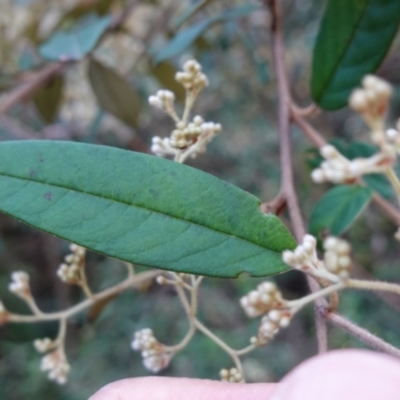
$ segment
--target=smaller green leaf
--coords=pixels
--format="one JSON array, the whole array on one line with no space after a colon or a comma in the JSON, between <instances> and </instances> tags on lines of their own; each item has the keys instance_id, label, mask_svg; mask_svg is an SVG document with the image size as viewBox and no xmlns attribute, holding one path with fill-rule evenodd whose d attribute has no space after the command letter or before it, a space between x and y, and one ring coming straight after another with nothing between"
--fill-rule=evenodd
<instances>
[{"instance_id":1,"label":"smaller green leaf","mask_svg":"<svg viewBox=\"0 0 400 400\"><path fill-rule=\"evenodd\" d=\"M372 191L368 188L358 185L343 185L337 186L325 193L315 206L311 214L309 230L313 235L318 236L321 230L327 229L333 235L337 236L344 232L354 221L371 199L372 195Z\"/></svg>"},{"instance_id":2,"label":"smaller green leaf","mask_svg":"<svg viewBox=\"0 0 400 400\"><path fill-rule=\"evenodd\" d=\"M387 53L399 27L400 17L400 2L396 0L328 0L326 9L320 27L313 54L313 62L311 82L312 95L315 102L321 107L328 110L335 110L345 106L352 90L359 85L362 77L367 74L373 73L380 65Z\"/></svg>"},{"instance_id":3,"label":"smaller green leaf","mask_svg":"<svg viewBox=\"0 0 400 400\"><path fill-rule=\"evenodd\" d=\"M99 40L111 23L111 16L98 17L94 15L92 15L81 20L69 30L56 32L49 40L39 47L39 53L42 58L53 61L64 60L80 60L93 50Z\"/></svg>"},{"instance_id":4,"label":"smaller green leaf","mask_svg":"<svg viewBox=\"0 0 400 400\"><path fill-rule=\"evenodd\" d=\"M54 122L58 112L61 103L63 91L64 84L64 80L63 76L57 76L39 90L35 93L34 100L35 105L40 115L45 122L50 123Z\"/></svg>"},{"instance_id":5,"label":"smaller green leaf","mask_svg":"<svg viewBox=\"0 0 400 400\"><path fill-rule=\"evenodd\" d=\"M178 55L184 51L201 35L213 24L227 20L240 18L249 14L259 9L259 6L249 5L244 5L230 10L200 22L180 31L170 42L166 44L162 50L154 57L154 61L156 64L160 62Z\"/></svg>"},{"instance_id":6,"label":"smaller green leaf","mask_svg":"<svg viewBox=\"0 0 400 400\"><path fill-rule=\"evenodd\" d=\"M130 126L136 127L141 107L141 103L140 99L133 88L130 83L116 72L92 58L89 63L88 72L88 76L93 90L100 105L103 109L116 117L125 123Z\"/></svg>"}]
</instances>

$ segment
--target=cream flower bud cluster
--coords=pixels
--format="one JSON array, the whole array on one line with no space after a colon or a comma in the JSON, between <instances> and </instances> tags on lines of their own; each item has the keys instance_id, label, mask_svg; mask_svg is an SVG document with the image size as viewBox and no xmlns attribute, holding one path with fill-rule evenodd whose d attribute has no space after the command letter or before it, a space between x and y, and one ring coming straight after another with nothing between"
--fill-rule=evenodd
<instances>
[{"instance_id":1,"label":"cream flower bud cluster","mask_svg":"<svg viewBox=\"0 0 400 400\"><path fill-rule=\"evenodd\" d=\"M143 363L146 369L150 370L152 372L156 373L168 366L171 359L171 354L168 353L166 347L162 344L155 338L152 330L148 328L136 332L133 340L131 346L133 350L140 351L143 359Z\"/></svg>"},{"instance_id":2,"label":"cream flower bud cluster","mask_svg":"<svg viewBox=\"0 0 400 400\"><path fill-rule=\"evenodd\" d=\"M47 337L46 338L40 339L36 339L33 343L33 344L35 348L38 352L43 353L47 352L53 349L57 346L57 343L51 339Z\"/></svg>"},{"instance_id":3,"label":"cream flower bud cluster","mask_svg":"<svg viewBox=\"0 0 400 400\"><path fill-rule=\"evenodd\" d=\"M66 384L68 374L70 370L70 366L67 361L64 354L60 349L57 349L52 352L46 355L42 358L41 365L41 370L48 373L48 378L60 384Z\"/></svg>"},{"instance_id":4,"label":"cream flower bud cluster","mask_svg":"<svg viewBox=\"0 0 400 400\"><path fill-rule=\"evenodd\" d=\"M150 96L148 100L150 105L151 105L156 108L158 108L164 111L169 114L172 118L176 119L176 114L174 105L175 97L174 93L168 90L160 90L155 94L157 95Z\"/></svg>"},{"instance_id":5,"label":"cream flower bud cluster","mask_svg":"<svg viewBox=\"0 0 400 400\"><path fill-rule=\"evenodd\" d=\"M235 383L233 382L239 383L244 381L242 374L239 372L237 368L233 368L229 369L222 369L220 372L220 377L222 381Z\"/></svg>"},{"instance_id":6,"label":"cream flower bud cluster","mask_svg":"<svg viewBox=\"0 0 400 400\"><path fill-rule=\"evenodd\" d=\"M250 339L251 344L255 345L260 346L266 345L278 332L282 328L286 328L290 323L292 316L291 310L272 310L260 320L261 321L257 336Z\"/></svg>"},{"instance_id":7,"label":"cream flower bud cluster","mask_svg":"<svg viewBox=\"0 0 400 400\"><path fill-rule=\"evenodd\" d=\"M366 75L362 81L363 88L355 89L350 96L349 103L350 107L364 116L367 120L381 118L385 113L387 109L389 101L392 95L392 88L390 84L374 75Z\"/></svg>"},{"instance_id":8,"label":"cream flower bud cluster","mask_svg":"<svg viewBox=\"0 0 400 400\"><path fill-rule=\"evenodd\" d=\"M308 234L304 236L302 244L297 246L294 251L287 250L283 252L282 258L285 263L292 267L301 271L310 273L315 274L322 267L322 263L318 259L316 249L316 238Z\"/></svg>"},{"instance_id":9,"label":"cream flower bud cluster","mask_svg":"<svg viewBox=\"0 0 400 400\"><path fill-rule=\"evenodd\" d=\"M190 156L193 158L200 154L205 152L207 144L213 139L213 137L221 131L221 125L211 122L204 122L200 116L196 116L186 127L182 126L178 123L176 128L172 133L170 138L161 138L157 136L152 138L152 142L151 151L158 156L175 156L181 151L190 148Z\"/></svg>"},{"instance_id":10,"label":"cream flower bud cluster","mask_svg":"<svg viewBox=\"0 0 400 400\"><path fill-rule=\"evenodd\" d=\"M245 296L241 298L240 303L246 313L250 317L256 317L261 315L274 308L278 308L283 306L286 302L282 297L281 293L278 289L274 283L266 281L262 283L257 286L257 290L253 290Z\"/></svg>"},{"instance_id":11,"label":"cream flower bud cluster","mask_svg":"<svg viewBox=\"0 0 400 400\"><path fill-rule=\"evenodd\" d=\"M152 138L151 152L157 156L162 157L170 156L174 156L178 154L180 150L176 148L171 145L171 141L169 137L163 138L156 136Z\"/></svg>"},{"instance_id":12,"label":"cream flower bud cluster","mask_svg":"<svg viewBox=\"0 0 400 400\"><path fill-rule=\"evenodd\" d=\"M294 268L301 271L320 278L328 279L331 281L337 282L337 277L326 270L323 261L319 260L316 249L316 239L311 235L305 235L302 243L296 247L294 251L287 250L283 252L282 258L285 263Z\"/></svg>"},{"instance_id":13,"label":"cream flower bud cluster","mask_svg":"<svg viewBox=\"0 0 400 400\"><path fill-rule=\"evenodd\" d=\"M201 116L197 116L186 126L182 123L177 123L177 129L173 130L170 140L170 144L174 147L180 149L184 149L195 143L200 135L203 133L203 129L204 121Z\"/></svg>"},{"instance_id":14,"label":"cream flower bud cluster","mask_svg":"<svg viewBox=\"0 0 400 400\"><path fill-rule=\"evenodd\" d=\"M206 147L208 143L210 143L213 138L220 132L222 128L220 124L212 122L205 122L201 124L199 137L198 135L197 140L190 149L190 157L193 158L197 157L197 155L202 154L206 151Z\"/></svg>"},{"instance_id":15,"label":"cream flower bud cluster","mask_svg":"<svg viewBox=\"0 0 400 400\"><path fill-rule=\"evenodd\" d=\"M313 170L311 176L314 182L320 183L329 181L335 183L351 183L353 182L364 174L383 172L394 163L394 157L391 151L382 151L368 158L358 158L351 160L349 160L345 157L332 145L326 145L320 148L320 155L325 158L325 161L321 163L319 168Z\"/></svg>"},{"instance_id":16,"label":"cream flower bud cluster","mask_svg":"<svg viewBox=\"0 0 400 400\"><path fill-rule=\"evenodd\" d=\"M325 239L323 245L325 251L324 254L324 260L325 268L330 272L338 276L339 278L344 280L348 278L352 263L351 261L350 254L351 249L350 244L346 241L342 239L336 237L330 236Z\"/></svg>"},{"instance_id":17,"label":"cream flower bud cluster","mask_svg":"<svg viewBox=\"0 0 400 400\"><path fill-rule=\"evenodd\" d=\"M29 276L26 272L20 271L18 271L11 274L11 278L12 280L8 287L9 287L9 291L22 298L23 299L25 299L31 296L31 294L29 282Z\"/></svg>"},{"instance_id":18,"label":"cream flower bud cluster","mask_svg":"<svg viewBox=\"0 0 400 400\"><path fill-rule=\"evenodd\" d=\"M63 282L71 284L79 284L81 280L80 270L84 267L84 261L86 253L86 249L83 247L76 244L71 244L70 249L72 253L65 256L65 263L61 264L57 272L57 274Z\"/></svg>"},{"instance_id":19,"label":"cream flower bud cluster","mask_svg":"<svg viewBox=\"0 0 400 400\"><path fill-rule=\"evenodd\" d=\"M362 81L363 88L354 90L351 95L349 101L350 107L361 114L372 130L371 137L373 142L380 146L384 146L386 139L384 129L384 117L388 108L389 102L392 95L392 86L385 81L373 75L366 75Z\"/></svg>"},{"instance_id":20,"label":"cream flower bud cluster","mask_svg":"<svg viewBox=\"0 0 400 400\"><path fill-rule=\"evenodd\" d=\"M208 86L208 80L206 76L202 72L201 65L197 61L193 60L188 60L183 66L183 72L177 72L175 76L176 80L183 85L186 90L198 94L204 87Z\"/></svg>"}]
</instances>

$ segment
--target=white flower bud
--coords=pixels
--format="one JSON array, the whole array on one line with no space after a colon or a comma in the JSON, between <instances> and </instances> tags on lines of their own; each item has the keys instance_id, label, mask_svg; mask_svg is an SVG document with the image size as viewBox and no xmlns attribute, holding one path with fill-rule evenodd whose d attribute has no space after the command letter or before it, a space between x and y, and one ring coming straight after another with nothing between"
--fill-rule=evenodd
<instances>
[{"instance_id":1,"label":"white flower bud","mask_svg":"<svg viewBox=\"0 0 400 400\"><path fill-rule=\"evenodd\" d=\"M201 126L204 122L203 118L200 116L198 115L194 117L193 122L196 126Z\"/></svg>"},{"instance_id":2,"label":"white flower bud","mask_svg":"<svg viewBox=\"0 0 400 400\"><path fill-rule=\"evenodd\" d=\"M321 183L325 182L326 178L324 171L322 169L316 168L318 169L313 170L311 174L311 176L312 180L316 183Z\"/></svg>"},{"instance_id":3,"label":"white flower bud","mask_svg":"<svg viewBox=\"0 0 400 400\"><path fill-rule=\"evenodd\" d=\"M331 159L335 158L339 156L339 154L337 150L334 146L330 145L325 145L321 147L320 152L321 156L325 158L326 159Z\"/></svg>"},{"instance_id":4,"label":"white flower bud","mask_svg":"<svg viewBox=\"0 0 400 400\"><path fill-rule=\"evenodd\" d=\"M358 112L363 113L368 107L368 101L365 95L364 90L360 89L355 89L352 93L349 100L349 106L354 110Z\"/></svg>"},{"instance_id":5,"label":"white flower bud","mask_svg":"<svg viewBox=\"0 0 400 400\"><path fill-rule=\"evenodd\" d=\"M340 256L337 261L338 265L341 269L346 269L350 267L351 265L351 260L349 256Z\"/></svg>"},{"instance_id":6,"label":"white flower bud","mask_svg":"<svg viewBox=\"0 0 400 400\"><path fill-rule=\"evenodd\" d=\"M326 238L323 243L323 246L325 250L335 250L339 242L338 238L331 236L330 236Z\"/></svg>"},{"instance_id":7,"label":"white flower bud","mask_svg":"<svg viewBox=\"0 0 400 400\"><path fill-rule=\"evenodd\" d=\"M278 322L280 320L281 316L279 311L277 310L272 310L268 313L268 317L271 321L276 322Z\"/></svg>"},{"instance_id":8,"label":"white flower bud","mask_svg":"<svg viewBox=\"0 0 400 400\"><path fill-rule=\"evenodd\" d=\"M297 260L295 256L292 251L288 251L288 250L283 252L282 257L283 261L290 266L294 267L297 263Z\"/></svg>"}]
</instances>

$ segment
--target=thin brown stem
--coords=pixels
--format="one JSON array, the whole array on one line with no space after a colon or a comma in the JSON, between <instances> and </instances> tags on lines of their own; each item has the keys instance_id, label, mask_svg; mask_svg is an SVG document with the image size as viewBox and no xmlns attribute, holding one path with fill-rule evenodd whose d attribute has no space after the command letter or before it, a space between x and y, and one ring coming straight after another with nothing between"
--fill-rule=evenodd
<instances>
[{"instance_id":1,"label":"thin brown stem","mask_svg":"<svg viewBox=\"0 0 400 400\"><path fill-rule=\"evenodd\" d=\"M47 64L45 67L38 71L30 74L30 78L9 92L1 99L0 104L0 116L7 112L13 105L29 97L34 93L47 82L54 77L60 75L68 63L64 62L58 62L56 63Z\"/></svg>"},{"instance_id":2,"label":"thin brown stem","mask_svg":"<svg viewBox=\"0 0 400 400\"><path fill-rule=\"evenodd\" d=\"M281 19L278 0L265 0L265 4L270 7L272 18L271 31L273 46L273 52L278 90L278 114L281 168L282 172L281 193L285 196L292 226L296 239L300 242L306 233L294 185L292 165L292 156L290 132L290 96L285 71ZM325 321L318 309L324 307L326 303L322 298L316 301L316 311L315 313L318 345L319 354L327 351L327 330ZM319 291L319 285L312 277L307 277L311 292Z\"/></svg>"},{"instance_id":3,"label":"thin brown stem","mask_svg":"<svg viewBox=\"0 0 400 400\"><path fill-rule=\"evenodd\" d=\"M316 104L315 103L311 103L309 106L302 108L293 103L290 106L297 115L304 117L310 117L318 113L320 110Z\"/></svg>"},{"instance_id":4,"label":"thin brown stem","mask_svg":"<svg viewBox=\"0 0 400 400\"><path fill-rule=\"evenodd\" d=\"M51 313L42 313L39 315L24 315L9 313L7 317L7 322L18 323L27 323L67 319L75 315L92 306L98 302L105 299L118 294L130 288L141 285L144 282L154 278L159 275L159 271L155 270L151 270L135 275L112 287L94 295L93 296L70 308L63 311Z\"/></svg>"},{"instance_id":5,"label":"thin brown stem","mask_svg":"<svg viewBox=\"0 0 400 400\"><path fill-rule=\"evenodd\" d=\"M397 348L388 343L372 334L367 330L357 325L337 313L331 312L326 313L326 318L331 322L340 327L362 342L374 349L378 350L398 358L400 358L400 349Z\"/></svg>"}]
</instances>

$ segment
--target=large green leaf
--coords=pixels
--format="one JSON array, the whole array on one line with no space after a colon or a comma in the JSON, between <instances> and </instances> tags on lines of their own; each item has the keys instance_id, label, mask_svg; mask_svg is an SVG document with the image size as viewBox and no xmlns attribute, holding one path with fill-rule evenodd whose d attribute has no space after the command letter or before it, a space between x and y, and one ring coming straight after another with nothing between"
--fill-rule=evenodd
<instances>
[{"instance_id":1,"label":"large green leaf","mask_svg":"<svg viewBox=\"0 0 400 400\"><path fill-rule=\"evenodd\" d=\"M333 235L337 236L344 232L354 221L371 199L372 193L370 189L359 185L343 185L337 186L325 193L315 206L310 219L310 232L317 237L321 230L326 229Z\"/></svg>"},{"instance_id":2,"label":"large green leaf","mask_svg":"<svg viewBox=\"0 0 400 400\"><path fill-rule=\"evenodd\" d=\"M34 141L0 143L0 210L38 228L107 255L134 263L169 270L221 277L235 277L244 271L253 276L264 276L284 271L286 267L281 258L281 253L285 248L294 249L295 240L275 215L263 215L259 209L260 201L242 190L201 171L174 162L143 154L108 147L68 142Z\"/></svg>"},{"instance_id":3,"label":"large green leaf","mask_svg":"<svg viewBox=\"0 0 400 400\"><path fill-rule=\"evenodd\" d=\"M357 86L364 75L375 71L383 60L397 31L400 20L400 0L329 0L321 24L314 51L311 83L312 93L315 102L324 109L333 110L346 106L351 90Z\"/></svg>"},{"instance_id":4,"label":"large green leaf","mask_svg":"<svg viewBox=\"0 0 400 400\"><path fill-rule=\"evenodd\" d=\"M158 63L178 55L184 51L200 36L211 26L216 23L243 17L259 9L259 7L254 5L244 5L233 9L229 10L202 21L182 30L174 36L172 40L166 44L160 52L158 52L154 59L155 63Z\"/></svg>"},{"instance_id":5,"label":"large green leaf","mask_svg":"<svg viewBox=\"0 0 400 400\"><path fill-rule=\"evenodd\" d=\"M136 127L141 107L141 103L140 99L133 88L128 81L113 70L93 59L89 61L88 75L91 85L99 104L102 108L130 126Z\"/></svg>"},{"instance_id":6,"label":"large green leaf","mask_svg":"<svg viewBox=\"0 0 400 400\"><path fill-rule=\"evenodd\" d=\"M92 15L85 18L79 22L70 29L65 31L58 31L47 41L39 47L39 53L42 58L53 61L64 60L62 59L73 60L78 60L82 58L92 51L103 34L111 24L111 17L109 16L99 17Z\"/></svg>"}]
</instances>

